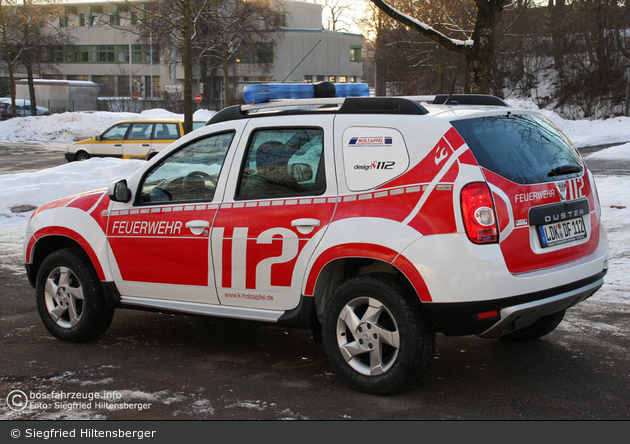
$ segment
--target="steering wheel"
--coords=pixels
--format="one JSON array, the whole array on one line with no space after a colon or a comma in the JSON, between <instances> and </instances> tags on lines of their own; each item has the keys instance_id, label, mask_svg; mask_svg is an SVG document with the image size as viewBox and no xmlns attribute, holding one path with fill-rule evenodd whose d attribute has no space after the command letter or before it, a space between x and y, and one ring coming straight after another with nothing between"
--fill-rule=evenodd
<instances>
[{"instance_id":1,"label":"steering wheel","mask_svg":"<svg viewBox=\"0 0 630 444\"><path fill-rule=\"evenodd\" d=\"M182 181L182 193L186 196L194 199L197 198L206 198L211 199L214 195L214 191L217 185L209 174L202 171L194 171L187 174ZM210 186L206 186L206 180L210 181Z\"/></svg>"}]
</instances>

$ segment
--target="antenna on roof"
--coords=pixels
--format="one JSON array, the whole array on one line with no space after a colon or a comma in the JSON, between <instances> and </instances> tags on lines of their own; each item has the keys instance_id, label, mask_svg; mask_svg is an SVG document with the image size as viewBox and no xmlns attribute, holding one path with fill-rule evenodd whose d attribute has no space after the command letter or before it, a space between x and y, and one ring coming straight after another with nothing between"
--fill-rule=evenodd
<instances>
[{"instance_id":1,"label":"antenna on roof","mask_svg":"<svg viewBox=\"0 0 630 444\"><path fill-rule=\"evenodd\" d=\"M456 81L456 78L454 78L449 96L445 102L444 105L458 105L459 103L455 101L452 100L453 92L454 94L454 89Z\"/></svg>"},{"instance_id":2,"label":"antenna on roof","mask_svg":"<svg viewBox=\"0 0 630 444\"><path fill-rule=\"evenodd\" d=\"M321 44L321 38L314 46L303 58L293 69L285 78L281 83L284 83L289 77L297 68L319 44L320 42Z\"/></svg>"}]
</instances>

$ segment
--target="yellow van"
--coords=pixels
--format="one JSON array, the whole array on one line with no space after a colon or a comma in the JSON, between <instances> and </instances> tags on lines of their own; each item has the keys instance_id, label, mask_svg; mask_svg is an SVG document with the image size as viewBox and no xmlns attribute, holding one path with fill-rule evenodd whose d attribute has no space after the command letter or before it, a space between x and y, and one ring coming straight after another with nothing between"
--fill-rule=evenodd
<instances>
[{"instance_id":1,"label":"yellow van","mask_svg":"<svg viewBox=\"0 0 630 444\"><path fill-rule=\"evenodd\" d=\"M108 157L149 159L176 140L184 135L183 126L183 120L169 119L161 119L157 120L143 120L121 121L112 126L96 137L73 143L67 149L65 157L69 162L86 160L92 157ZM193 121L193 130L203 127L206 121Z\"/></svg>"}]
</instances>

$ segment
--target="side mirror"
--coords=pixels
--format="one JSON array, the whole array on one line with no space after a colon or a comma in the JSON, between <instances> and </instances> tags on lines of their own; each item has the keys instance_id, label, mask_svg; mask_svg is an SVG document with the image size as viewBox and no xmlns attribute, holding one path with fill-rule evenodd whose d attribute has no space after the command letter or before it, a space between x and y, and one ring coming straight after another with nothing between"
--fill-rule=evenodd
<instances>
[{"instance_id":1,"label":"side mirror","mask_svg":"<svg viewBox=\"0 0 630 444\"><path fill-rule=\"evenodd\" d=\"M101 135L97 135L95 138L96 141L100 141L102 140L102 136Z\"/></svg>"},{"instance_id":2,"label":"side mirror","mask_svg":"<svg viewBox=\"0 0 630 444\"><path fill-rule=\"evenodd\" d=\"M109 196L110 200L117 202L128 203L131 199L131 191L128 187L127 182L124 178L120 180L112 183L109 187Z\"/></svg>"}]
</instances>

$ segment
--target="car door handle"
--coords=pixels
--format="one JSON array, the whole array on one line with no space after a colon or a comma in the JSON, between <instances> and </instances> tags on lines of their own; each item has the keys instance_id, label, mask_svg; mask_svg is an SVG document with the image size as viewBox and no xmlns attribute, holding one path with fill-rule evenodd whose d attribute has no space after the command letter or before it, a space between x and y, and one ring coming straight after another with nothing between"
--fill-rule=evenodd
<instances>
[{"instance_id":1,"label":"car door handle","mask_svg":"<svg viewBox=\"0 0 630 444\"><path fill-rule=\"evenodd\" d=\"M296 227L298 232L302 234L308 234L312 232L315 228L320 225L320 220L315 219L311 218L303 218L299 219L296 219L291 222L291 227Z\"/></svg>"},{"instance_id":2,"label":"car door handle","mask_svg":"<svg viewBox=\"0 0 630 444\"><path fill-rule=\"evenodd\" d=\"M121 144L114 144L115 147L120 147L123 145Z\"/></svg>"},{"instance_id":3,"label":"car door handle","mask_svg":"<svg viewBox=\"0 0 630 444\"><path fill-rule=\"evenodd\" d=\"M149 144L142 144L143 147L148 147L151 145Z\"/></svg>"},{"instance_id":4,"label":"car door handle","mask_svg":"<svg viewBox=\"0 0 630 444\"><path fill-rule=\"evenodd\" d=\"M199 235L203 233L205 229L206 229L210 227L210 223L209 221L201 220L192 220L194 221L190 221L186 222L186 228L189 228L191 232L195 235Z\"/></svg>"}]
</instances>

